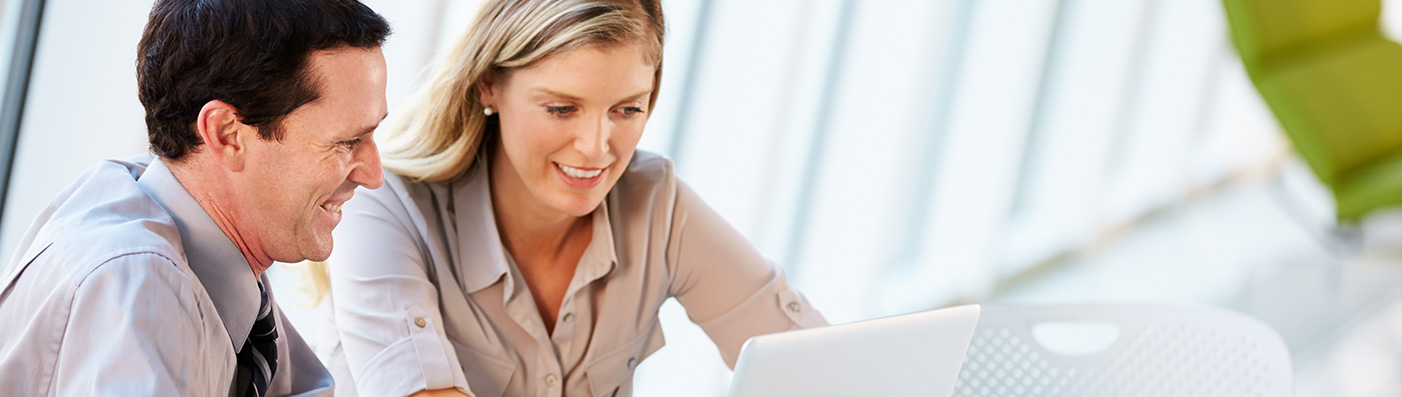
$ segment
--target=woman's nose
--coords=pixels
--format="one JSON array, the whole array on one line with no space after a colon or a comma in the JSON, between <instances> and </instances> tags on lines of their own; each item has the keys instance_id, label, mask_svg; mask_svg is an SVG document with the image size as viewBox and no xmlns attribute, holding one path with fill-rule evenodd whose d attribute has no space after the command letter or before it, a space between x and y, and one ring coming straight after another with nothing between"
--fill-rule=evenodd
<instances>
[{"instance_id":1,"label":"woman's nose","mask_svg":"<svg viewBox=\"0 0 1402 397\"><path fill-rule=\"evenodd\" d=\"M612 126L606 115L597 118L591 125L581 131L576 137L574 141L574 145L575 149L584 154L592 156L606 154L609 150L608 140L611 132Z\"/></svg>"}]
</instances>

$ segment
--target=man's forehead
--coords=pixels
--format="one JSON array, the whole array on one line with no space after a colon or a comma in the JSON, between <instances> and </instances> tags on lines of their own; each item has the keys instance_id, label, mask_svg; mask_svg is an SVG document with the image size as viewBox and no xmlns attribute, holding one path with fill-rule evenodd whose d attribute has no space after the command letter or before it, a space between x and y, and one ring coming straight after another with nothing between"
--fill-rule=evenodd
<instances>
[{"instance_id":1,"label":"man's forehead","mask_svg":"<svg viewBox=\"0 0 1402 397\"><path fill-rule=\"evenodd\" d=\"M296 109L290 116L320 123L334 131L337 136L348 135L362 135L363 130L371 130L388 114L385 99L385 65L382 53L378 47L368 48L343 47L313 52L308 58L308 71L318 91L318 98Z\"/></svg>"},{"instance_id":2,"label":"man's forehead","mask_svg":"<svg viewBox=\"0 0 1402 397\"><path fill-rule=\"evenodd\" d=\"M383 56L379 48L370 48L362 49L347 46L348 49L321 50L309 55L308 72L310 78L314 79L320 89L320 96L324 99L330 96L349 96L382 94L386 83L386 68Z\"/></svg>"}]
</instances>

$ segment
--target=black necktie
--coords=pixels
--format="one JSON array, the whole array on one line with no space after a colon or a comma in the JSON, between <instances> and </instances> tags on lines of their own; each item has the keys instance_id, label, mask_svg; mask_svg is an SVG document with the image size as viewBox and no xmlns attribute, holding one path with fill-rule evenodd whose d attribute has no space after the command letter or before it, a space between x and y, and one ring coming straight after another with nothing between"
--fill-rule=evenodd
<instances>
[{"instance_id":1,"label":"black necktie","mask_svg":"<svg viewBox=\"0 0 1402 397\"><path fill-rule=\"evenodd\" d=\"M250 384L247 390L246 397L262 397L266 396L269 384L277 368L277 354L276 341L277 335L274 318L271 314L271 306L268 295L260 280L258 286L260 291L261 301L258 315L245 343L238 355L238 364L245 369L250 376Z\"/></svg>"}]
</instances>

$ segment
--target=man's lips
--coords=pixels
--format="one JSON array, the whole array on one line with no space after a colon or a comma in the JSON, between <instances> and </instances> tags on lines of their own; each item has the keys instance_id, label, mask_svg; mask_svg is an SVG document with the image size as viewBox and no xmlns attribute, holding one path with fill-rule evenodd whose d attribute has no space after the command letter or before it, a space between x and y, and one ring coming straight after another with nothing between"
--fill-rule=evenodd
<instances>
[{"instance_id":1,"label":"man's lips","mask_svg":"<svg viewBox=\"0 0 1402 397\"><path fill-rule=\"evenodd\" d=\"M329 200L320 204L320 207L330 212L336 213L340 212L344 203L348 201L352 197L348 196L343 199L335 199Z\"/></svg>"}]
</instances>

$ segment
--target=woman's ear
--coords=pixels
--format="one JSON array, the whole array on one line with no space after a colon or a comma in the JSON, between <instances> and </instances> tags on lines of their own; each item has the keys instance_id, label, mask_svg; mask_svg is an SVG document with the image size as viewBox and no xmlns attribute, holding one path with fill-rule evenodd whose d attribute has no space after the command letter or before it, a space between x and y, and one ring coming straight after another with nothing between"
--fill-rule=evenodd
<instances>
[{"instance_id":1,"label":"woman's ear","mask_svg":"<svg viewBox=\"0 0 1402 397\"><path fill-rule=\"evenodd\" d=\"M478 90L480 103L485 107L493 107L497 106L495 99L495 89L497 88L491 75L485 75L476 82L476 86Z\"/></svg>"}]
</instances>

